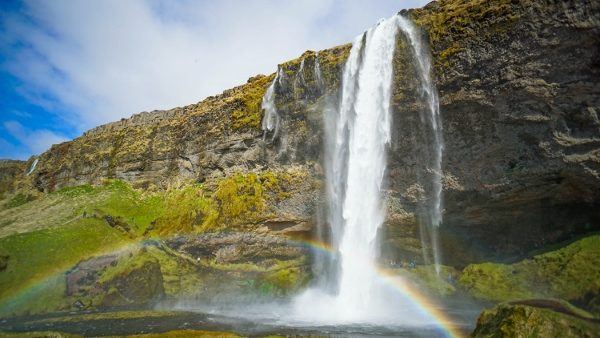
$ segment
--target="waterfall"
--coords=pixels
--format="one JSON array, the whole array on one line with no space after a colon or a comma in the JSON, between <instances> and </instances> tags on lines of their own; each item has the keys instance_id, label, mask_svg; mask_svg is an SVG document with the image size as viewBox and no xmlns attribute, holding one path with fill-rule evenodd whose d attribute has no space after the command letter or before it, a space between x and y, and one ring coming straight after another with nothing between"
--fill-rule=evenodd
<instances>
[{"instance_id":1,"label":"waterfall","mask_svg":"<svg viewBox=\"0 0 600 338\"><path fill-rule=\"evenodd\" d=\"M393 73L393 61L397 34L401 30L411 42L411 49L419 63L417 67L424 97L428 102L429 121L435 137L432 141L437 152L432 165L434 173L434 206L430 212L432 224L439 225L441 221L441 158L442 144L437 95L430 76L431 68L428 56L424 51L415 29L408 19L397 15L379 23L355 39L343 70L339 103L336 110L326 111L325 122L325 150L326 186L328 209L327 221L330 225L333 269L330 274L334 279L334 287L323 287L332 284L320 283L296 298L296 310L305 318L320 320L351 322L386 322L410 319L413 324L418 315L405 300L392 293L388 293L378 273L377 262L379 252L378 231L385 219L385 208L382 191L386 169L386 152L391 139L391 125L392 113L390 104Z\"/></svg>"},{"instance_id":2,"label":"waterfall","mask_svg":"<svg viewBox=\"0 0 600 338\"><path fill-rule=\"evenodd\" d=\"M432 79L432 68L430 56L428 51L423 45L420 32L409 19L399 16L398 24L400 28L406 35L411 45L412 52L415 57L418 77L421 87L421 94L426 104L426 108L423 113L427 114L423 120L427 121L431 130L432 139L425 141L430 141L429 145L430 151L433 155L427 164L429 182L425 182L431 186L431 191L426 192L429 201L425 209L426 216L425 225L428 229L436 271L439 275L440 269L440 252L438 240L438 228L442 222L442 157L444 145L443 142L442 125L439 110L439 103L437 91ZM426 239L422 238L422 242Z\"/></svg>"},{"instance_id":3,"label":"waterfall","mask_svg":"<svg viewBox=\"0 0 600 338\"><path fill-rule=\"evenodd\" d=\"M378 250L377 232L385 217L381 192L386 166L386 150L391 138L391 119L390 102L393 71L392 62L398 29L398 16L382 21L355 39L343 72L340 102L336 114L326 118L326 159L327 195L329 206L328 221L331 227L333 252L337 251L339 256L337 279L337 288L333 295L327 296L328 290L310 290L298 299L299 309L310 303L328 301L323 307L328 308L329 314L318 314L331 320L352 321L368 321L388 317L392 310L386 314L385 297L378 296L377 256Z\"/></svg>"},{"instance_id":4,"label":"waterfall","mask_svg":"<svg viewBox=\"0 0 600 338\"><path fill-rule=\"evenodd\" d=\"M35 159L29 169L27 173L27 175L30 175L35 169L38 163L39 158L35 158Z\"/></svg>"},{"instance_id":5,"label":"waterfall","mask_svg":"<svg viewBox=\"0 0 600 338\"><path fill-rule=\"evenodd\" d=\"M268 132L274 131L272 139L275 139L278 133L280 124L280 117L277 111L275 103L275 88L276 84L280 84L283 77L283 70L279 67L276 75L269 87L268 87L262 100L261 107L264 111L264 114L262 122L262 129L264 133L264 138Z\"/></svg>"},{"instance_id":6,"label":"waterfall","mask_svg":"<svg viewBox=\"0 0 600 338\"><path fill-rule=\"evenodd\" d=\"M321 70L319 58L319 53L317 52L315 56L314 74L318 88L321 90L324 88L324 83Z\"/></svg>"}]
</instances>

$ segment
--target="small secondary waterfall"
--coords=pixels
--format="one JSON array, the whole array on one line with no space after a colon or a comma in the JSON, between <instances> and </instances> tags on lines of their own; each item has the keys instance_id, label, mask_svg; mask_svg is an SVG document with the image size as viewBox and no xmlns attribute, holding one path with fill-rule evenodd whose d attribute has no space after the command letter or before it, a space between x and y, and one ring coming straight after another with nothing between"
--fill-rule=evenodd
<instances>
[{"instance_id":1,"label":"small secondary waterfall","mask_svg":"<svg viewBox=\"0 0 600 338\"><path fill-rule=\"evenodd\" d=\"M317 52L315 56L315 60L314 71L315 78L318 86L320 90L322 90L324 86L324 82L322 76L322 75L319 58L319 53Z\"/></svg>"},{"instance_id":2,"label":"small secondary waterfall","mask_svg":"<svg viewBox=\"0 0 600 338\"><path fill-rule=\"evenodd\" d=\"M432 253L436 271L439 275L441 257L438 240L438 228L442 222L442 158L444 145L443 141L442 126L439 110L439 103L437 91L432 79L432 67L429 52L423 45L420 32L408 19L400 16L398 21L400 28L406 35L410 43L413 54L415 58L418 78L421 88L421 93L426 109L421 112L423 121L429 124L431 137L425 141L429 149L430 157L426 164L428 173L426 178L427 182L421 182L426 186L431 187L425 192L427 200L424 212L425 223L430 240ZM429 256L424 251L424 257ZM422 243L427 239L422 238Z\"/></svg>"},{"instance_id":3,"label":"small secondary waterfall","mask_svg":"<svg viewBox=\"0 0 600 338\"><path fill-rule=\"evenodd\" d=\"M431 168L433 172L433 206L429 212L430 223L436 227L441 223L441 156L443 147L437 95L431 77L431 66L428 55L424 50L415 28L408 19L397 15L379 23L355 39L344 68L338 109L331 111L325 120L326 167L328 210L327 220L331 228L331 245L334 255L332 266L335 283L320 283L297 298L296 308L302 317L320 320L351 322L362 322L397 321L403 314L413 322L417 316L404 299L398 299L386 293L377 270L377 259L379 254L378 231L385 219L385 209L382 191L386 169L386 153L391 137L391 124L392 114L390 105L393 73L393 61L397 34L401 30L410 41L412 50L418 62L417 68L422 89L422 95L428 106L429 122L435 136L432 142L435 154ZM433 244L437 263L438 263L437 244Z\"/></svg>"},{"instance_id":4,"label":"small secondary waterfall","mask_svg":"<svg viewBox=\"0 0 600 338\"><path fill-rule=\"evenodd\" d=\"M37 158L36 157L29 169L27 173L27 175L30 175L35 169L38 163L39 159Z\"/></svg>"},{"instance_id":5,"label":"small secondary waterfall","mask_svg":"<svg viewBox=\"0 0 600 338\"><path fill-rule=\"evenodd\" d=\"M277 111L275 103L275 85L281 82L281 80L283 77L283 70L279 67L276 75L269 87L268 87L262 100L261 107L264 111L264 116L262 120L262 129L264 133L265 138L267 133L273 131L273 139L275 139L278 133L280 124L280 117Z\"/></svg>"}]
</instances>

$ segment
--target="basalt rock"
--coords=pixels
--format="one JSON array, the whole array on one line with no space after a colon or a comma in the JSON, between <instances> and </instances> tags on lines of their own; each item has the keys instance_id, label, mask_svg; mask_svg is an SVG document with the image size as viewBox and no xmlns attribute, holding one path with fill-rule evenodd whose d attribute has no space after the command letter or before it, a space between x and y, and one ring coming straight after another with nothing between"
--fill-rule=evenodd
<instances>
[{"instance_id":1,"label":"basalt rock","mask_svg":"<svg viewBox=\"0 0 600 338\"><path fill-rule=\"evenodd\" d=\"M600 229L600 62L600 5L597 1L519 0L443 0L401 14L409 16L422 28L424 41L429 43L434 65L434 77L439 94L444 143L443 168L443 223L440 228L443 263L461 268L477 261L513 261L527 257L528 251ZM260 101L276 74L253 77L245 84L191 105L164 111L146 112L92 129L74 140L57 145L40 155L36 170L25 180L24 168L16 180L27 181L39 191L50 192L62 187L88 183L97 184L108 178L119 178L141 188L162 189L174 181L185 179L206 183L241 172L261 172L293 166L303 167L303 188L281 198L277 208L293 211L278 214L251 228L257 232L299 231L305 236L324 210L323 173L324 116L335 112L342 69L350 48L349 44L318 52L308 51L299 58L279 65L281 76L273 91L281 125L275 132L262 132ZM393 100L393 136L388 158L388 217L382 236L385 257L421 263L422 249L419 227L424 195L418 178L432 174L423 164L429 156L426 145L432 138L421 117L423 104L408 41L399 33L396 51ZM223 249L220 259L229 260L230 253Z\"/></svg>"},{"instance_id":2,"label":"basalt rock","mask_svg":"<svg viewBox=\"0 0 600 338\"><path fill-rule=\"evenodd\" d=\"M600 326L597 320L580 317L573 313L565 314L564 311L555 311L551 308L543 307L536 307L517 304L513 305L509 304L502 304L492 309L484 311L480 316L477 322L477 326L470 337L587 337L596 337ZM562 307L553 308L557 310L563 309Z\"/></svg>"}]
</instances>

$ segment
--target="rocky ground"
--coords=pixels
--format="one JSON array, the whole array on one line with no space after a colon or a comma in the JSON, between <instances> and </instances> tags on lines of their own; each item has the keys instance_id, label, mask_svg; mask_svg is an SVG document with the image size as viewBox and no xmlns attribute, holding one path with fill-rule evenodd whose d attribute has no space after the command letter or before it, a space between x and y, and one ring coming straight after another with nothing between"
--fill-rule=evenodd
<instances>
[{"instance_id":1,"label":"rocky ground","mask_svg":"<svg viewBox=\"0 0 600 338\"><path fill-rule=\"evenodd\" d=\"M135 114L130 118L100 126L27 161L0 161L0 316L73 310L143 308L190 299L201 303L243 297L287 297L308 284L312 278L310 243L315 241L324 214L323 119L337 99L341 71L351 46L344 45L317 52L308 51L297 59L279 65L281 77L275 87L275 100L282 123L277 133L262 134L260 101L275 75L255 76L243 85L185 107ZM422 253L429 247L420 240L423 212L429 202L423 192L431 136L421 122L420 109L423 105L406 39L400 34L395 58L393 141L390 151L386 195L389 213L382 234L382 262L437 298L465 296L492 303L535 298L561 298L598 316L600 284L598 229L600 225L600 5L597 1L519 0L442 0L402 14L410 16L422 29L431 49L440 101L444 143L443 172L443 223L440 228L444 278L438 278ZM486 336L524 313L550 325L539 332L552 332L566 321L547 314L554 309L534 310L522 305L507 305L482 315L475 336ZM597 322L582 319L583 327Z\"/></svg>"}]
</instances>

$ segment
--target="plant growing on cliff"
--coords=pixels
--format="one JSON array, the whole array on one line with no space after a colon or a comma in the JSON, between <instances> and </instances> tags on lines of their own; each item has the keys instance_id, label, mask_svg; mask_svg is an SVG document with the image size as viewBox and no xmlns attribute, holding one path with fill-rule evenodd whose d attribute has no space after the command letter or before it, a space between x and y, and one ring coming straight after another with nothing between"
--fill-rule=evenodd
<instances>
[{"instance_id":1,"label":"plant growing on cliff","mask_svg":"<svg viewBox=\"0 0 600 338\"><path fill-rule=\"evenodd\" d=\"M273 79L273 75L269 76L259 76L251 79L247 84L242 87L240 92L234 98L239 101L241 107L235 110L231 113L232 127L237 130L244 129L255 129L260 127L262 116L261 109L262 99L269 84Z\"/></svg>"}]
</instances>

